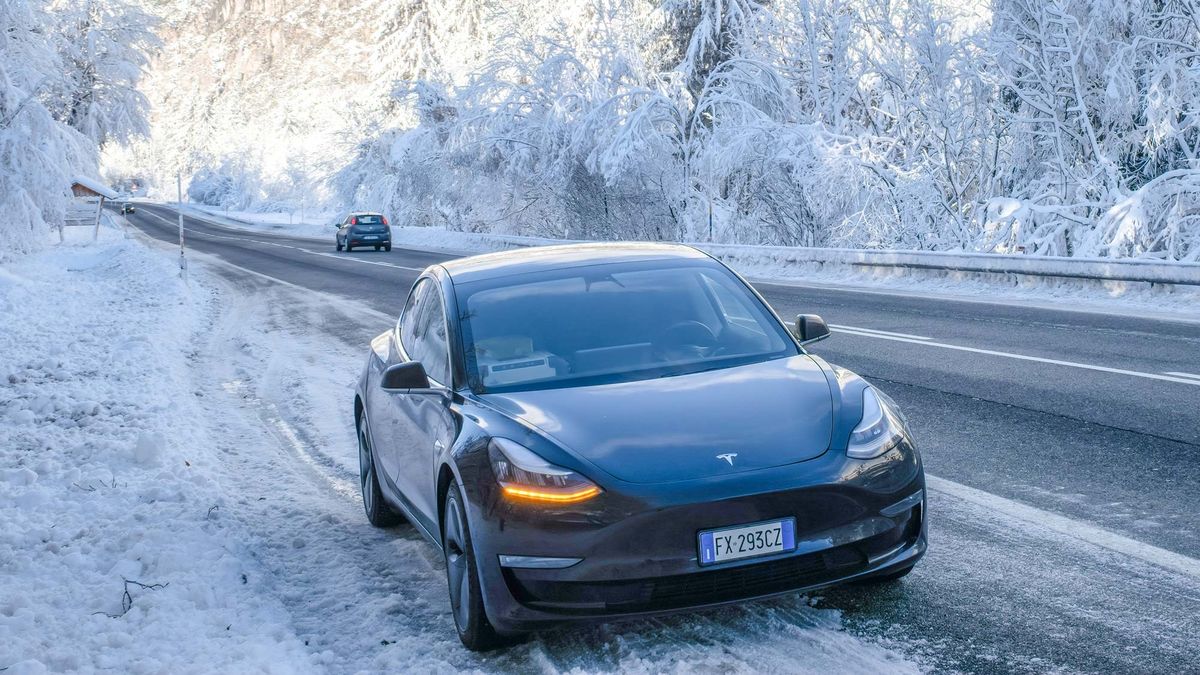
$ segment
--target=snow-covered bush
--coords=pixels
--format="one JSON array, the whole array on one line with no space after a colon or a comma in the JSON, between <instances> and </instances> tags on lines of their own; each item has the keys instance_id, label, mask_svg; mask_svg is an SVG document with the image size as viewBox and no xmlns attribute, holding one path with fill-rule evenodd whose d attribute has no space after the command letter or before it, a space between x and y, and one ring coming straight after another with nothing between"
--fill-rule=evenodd
<instances>
[{"instance_id":1,"label":"snow-covered bush","mask_svg":"<svg viewBox=\"0 0 1200 675\"><path fill-rule=\"evenodd\" d=\"M261 196L258 192L261 180L252 167L248 167L242 162L227 160L213 167L203 167L195 172L185 187L189 201L201 204L240 210L249 207L252 200Z\"/></svg>"}]
</instances>

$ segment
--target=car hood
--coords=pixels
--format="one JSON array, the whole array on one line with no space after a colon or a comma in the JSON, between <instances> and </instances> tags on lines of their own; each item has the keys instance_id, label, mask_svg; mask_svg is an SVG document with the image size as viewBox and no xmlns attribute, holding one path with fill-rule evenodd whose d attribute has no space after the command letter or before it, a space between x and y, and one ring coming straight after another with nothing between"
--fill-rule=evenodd
<instances>
[{"instance_id":1,"label":"car hood","mask_svg":"<svg viewBox=\"0 0 1200 675\"><path fill-rule=\"evenodd\" d=\"M541 430L568 449L621 480L638 483L674 482L760 469L804 461L822 455L830 445L833 422L831 390L820 367L809 357L801 355L747 365L651 380L592 386L482 395L482 399L495 408Z\"/></svg>"}]
</instances>

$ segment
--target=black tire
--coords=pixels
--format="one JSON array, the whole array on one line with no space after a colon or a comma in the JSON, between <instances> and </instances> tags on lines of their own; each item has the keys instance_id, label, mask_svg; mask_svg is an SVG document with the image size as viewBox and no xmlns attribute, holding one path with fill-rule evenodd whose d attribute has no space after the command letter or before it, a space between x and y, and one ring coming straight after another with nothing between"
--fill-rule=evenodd
<instances>
[{"instance_id":1,"label":"black tire","mask_svg":"<svg viewBox=\"0 0 1200 675\"><path fill-rule=\"evenodd\" d=\"M345 251L350 253L353 249L348 240L345 245Z\"/></svg>"},{"instance_id":2,"label":"black tire","mask_svg":"<svg viewBox=\"0 0 1200 675\"><path fill-rule=\"evenodd\" d=\"M487 651L504 645L505 641L496 632L488 620L484 608L477 567L463 501L457 485L451 485L446 496L442 528L442 540L452 615L458 635L463 645L473 651Z\"/></svg>"},{"instance_id":3,"label":"black tire","mask_svg":"<svg viewBox=\"0 0 1200 675\"><path fill-rule=\"evenodd\" d=\"M893 572L860 580L856 584L869 586L887 584L897 581L906 576L914 569L915 565L911 565L902 569Z\"/></svg>"},{"instance_id":4,"label":"black tire","mask_svg":"<svg viewBox=\"0 0 1200 675\"><path fill-rule=\"evenodd\" d=\"M374 245L374 250L377 252L381 250L381 246L377 245L375 247Z\"/></svg>"},{"instance_id":5,"label":"black tire","mask_svg":"<svg viewBox=\"0 0 1200 675\"><path fill-rule=\"evenodd\" d=\"M339 252L343 250L343 247L339 239L335 239L336 249Z\"/></svg>"},{"instance_id":6,"label":"black tire","mask_svg":"<svg viewBox=\"0 0 1200 675\"><path fill-rule=\"evenodd\" d=\"M403 519L386 503L379 485L374 463L374 459L369 437L366 416L360 416L358 427L358 435L360 466L360 485L365 513L369 522L376 527L385 528L399 524Z\"/></svg>"},{"instance_id":7,"label":"black tire","mask_svg":"<svg viewBox=\"0 0 1200 675\"><path fill-rule=\"evenodd\" d=\"M388 244L384 246L384 251L386 252L390 252L392 249L391 245L389 244Z\"/></svg>"}]
</instances>

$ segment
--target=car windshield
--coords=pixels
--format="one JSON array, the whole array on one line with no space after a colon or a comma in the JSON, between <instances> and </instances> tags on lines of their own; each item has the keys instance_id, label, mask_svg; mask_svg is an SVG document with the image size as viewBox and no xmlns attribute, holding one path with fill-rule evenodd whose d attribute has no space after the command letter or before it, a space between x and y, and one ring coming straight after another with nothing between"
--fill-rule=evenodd
<instances>
[{"instance_id":1,"label":"car windshield","mask_svg":"<svg viewBox=\"0 0 1200 675\"><path fill-rule=\"evenodd\" d=\"M800 352L771 312L728 269L709 261L651 261L647 263L612 263L525 274L457 285L465 361L472 390L481 393L580 386L666 377L794 355Z\"/></svg>"}]
</instances>

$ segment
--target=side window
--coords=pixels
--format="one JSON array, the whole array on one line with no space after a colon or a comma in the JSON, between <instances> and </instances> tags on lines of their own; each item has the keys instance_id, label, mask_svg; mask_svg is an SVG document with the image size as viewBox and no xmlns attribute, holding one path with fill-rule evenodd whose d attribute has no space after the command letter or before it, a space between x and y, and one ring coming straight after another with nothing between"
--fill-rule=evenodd
<instances>
[{"instance_id":1,"label":"side window","mask_svg":"<svg viewBox=\"0 0 1200 675\"><path fill-rule=\"evenodd\" d=\"M428 288L422 300L420 314L419 350L422 355L419 360L423 363L430 378L441 384L450 385L449 358L448 343L444 310L441 296L435 284L427 283Z\"/></svg>"},{"instance_id":2,"label":"side window","mask_svg":"<svg viewBox=\"0 0 1200 675\"><path fill-rule=\"evenodd\" d=\"M450 384L448 343L442 299L435 283L426 279L421 281L410 296L400 323L401 342L410 358L421 362L431 379L441 384Z\"/></svg>"},{"instance_id":3,"label":"side window","mask_svg":"<svg viewBox=\"0 0 1200 675\"><path fill-rule=\"evenodd\" d=\"M414 351L417 341L417 324L418 312L421 299L431 282L423 278L411 291L399 321L398 328L400 340L405 352L409 354L410 358L415 358Z\"/></svg>"}]
</instances>

